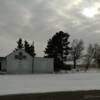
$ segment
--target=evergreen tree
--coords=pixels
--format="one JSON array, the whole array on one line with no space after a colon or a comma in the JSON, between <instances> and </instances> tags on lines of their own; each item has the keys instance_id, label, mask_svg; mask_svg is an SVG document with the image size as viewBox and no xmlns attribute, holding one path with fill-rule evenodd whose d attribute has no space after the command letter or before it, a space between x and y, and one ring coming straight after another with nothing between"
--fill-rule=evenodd
<instances>
[{"instance_id":1,"label":"evergreen tree","mask_svg":"<svg viewBox=\"0 0 100 100\"><path fill-rule=\"evenodd\" d=\"M24 48L27 53L31 52L30 51L30 49L29 51L30 47L29 43L25 40L24 43Z\"/></svg>"},{"instance_id":2,"label":"evergreen tree","mask_svg":"<svg viewBox=\"0 0 100 100\"><path fill-rule=\"evenodd\" d=\"M17 47L18 49L22 49L23 47L22 38L18 38L20 39L17 41L18 46Z\"/></svg>"},{"instance_id":3,"label":"evergreen tree","mask_svg":"<svg viewBox=\"0 0 100 100\"><path fill-rule=\"evenodd\" d=\"M31 45L25 40L24 43L24 47L25 51L33 57L35 56L34 43Z\"/></svg>"},{"instance_id":4,"label":"evergreen tree","mask_svg":"<svg viewBox=\"0 0 100 100\"><path fill-rule=\"evenodd\" d=\"M68 46L69 44L68 40L69 38L69 34L67 33L62 32L64 31L60 31L58 32L50 39L49 40L46 48L45 51L46 56L44 57L53 58L54 58L54 65L55 71L62 69L64 62L65 61L67 60L67 56L69 53L70 47Z\"/></svg>"},{"instance_id":5,"label":"evergreen tree","mask_svg":"<svg viewBox=\"0 0 100 100\"><path fill-rule=\"evenodd\" d=\"M32 57L34 57L36 55L35 52L34 45L34 41L33 43L29 48L29 52Z\"/></svg>"},{"instance_id":6,"label":"evergreen tree","mask_svg":"<svg viewBox=\"0 0 100 100\"><path fill-rule=\"evenodd\" d=\"M34 45L34 41L31 46L27 40L24 41L24 45L23 46L22 39L23 38L19 38L19 40L17 41L18 47L17 45L17 49L22 49L22 48L29 54L33 57L36 55L35 52Z\"/></svg>"}]
</instances>

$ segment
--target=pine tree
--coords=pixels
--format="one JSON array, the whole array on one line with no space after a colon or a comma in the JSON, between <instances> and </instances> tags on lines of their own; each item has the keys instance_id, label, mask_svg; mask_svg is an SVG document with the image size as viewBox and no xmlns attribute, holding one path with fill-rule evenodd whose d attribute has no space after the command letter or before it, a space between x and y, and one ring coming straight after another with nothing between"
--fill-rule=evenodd
<instances>
[{"instance_id":1,"label":"pine tree","mask_svg":"<svg viewBox=\"0 0 100 100\"><path fill-rule=\"evenodd\" d=\"M18 42L17 40L18 47L17 45L17 49L22 49L23 47L22 38L19 38Z\"/></svg>"},{"instance_id":2,"label":"pine tree","mask_svg":"<svg viewBox=\"0 0 100 100\"><path fill-rule=\"evenodd\" d=\"M29 48L29 52L32 57L34 57L36 55L35 52L34 45L34 41L33 43Z\"/></svg>"},{"instance_id":3,"label":"pine tree","mask_svg":"<svg viewBox=\"0 0 100 100\"><path fill-rule=\"evenodd\" d=\"M25 40L24 43L24 47L25 51L33 57L35 56L34 43L31 45Z\"/></svg>"},{"instance_id":4,"label":"pine tree","mask_svg":"<svg viewBox=\"0 0 100 100\"><path fill-rule=\"evenodd\" d=\"M64 31L60 31L58 32L50 39L49 40L46 48L45 51L46 56L44 57L53 58L54 58L54 63L55 71L62 69L62 67L64 63L64 61L68 60L67 59L67 55L69 54L70 47L68 46L69 44L68 40L69 38L69 34L67 33L62 32Z\"/></svg>"},{"instance_id":5,"label":"pine tree","mask_svg":"<svg viewBox=\"0 0 100 100\"><path fill-rule=\"evenodd\" d=\"M24 48L27 53L31 52L30 51L30 49L29 51L30 47L29 43L25 40L24 43Z\"/></svg>"}]
</instances>

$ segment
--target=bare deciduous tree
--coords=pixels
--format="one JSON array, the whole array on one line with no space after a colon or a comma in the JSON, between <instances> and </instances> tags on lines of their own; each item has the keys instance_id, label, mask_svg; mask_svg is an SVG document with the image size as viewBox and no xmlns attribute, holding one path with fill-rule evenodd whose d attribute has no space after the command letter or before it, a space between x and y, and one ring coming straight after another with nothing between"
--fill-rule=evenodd
<instances>
[{"instance_id":1,"label":"bare deciduous tree","mask_svg":"<svg viewBox=\"0 0 100 100\"><path fill-rule=\"evenodd\" d=\"M81 58L83 50L84 50L84 44L83 40L79 40L75 39L75 41L74 39L71 45L72 48L71 53L72 59L74 64L74 68L76 68L77 64L77 60Z\"/></svg>"},{"instance_id":2,"label":"bare deciduous tree","mask_svg":"<svg viewBox=\"0 0 100 100\"><path fill-rule=\"evenodd\" d=\"M94 56L95 61L99 66L100 69L100 45L96 44L94 46L95 51Z\"/></svg>"},{"instance_id":3,"label":"bare deciduous tree","mask_svg":"<svg viewBox=\"0 0 100 100\"><path fill-rule=\"evenodd\" d=\"M92 61L94 56L94 52L95 50L93 45L92 44L88 44L90 45L88 46L85 58L86 68L87 71Z\"/></svg>"}]
</instances>

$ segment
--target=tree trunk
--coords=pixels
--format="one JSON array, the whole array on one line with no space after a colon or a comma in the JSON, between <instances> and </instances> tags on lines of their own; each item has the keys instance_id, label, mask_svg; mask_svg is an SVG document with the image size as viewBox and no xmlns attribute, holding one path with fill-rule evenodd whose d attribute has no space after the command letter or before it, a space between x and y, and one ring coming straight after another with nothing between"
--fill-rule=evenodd
<instances>
[{"instance_id":1,"label":"tree trunk","mask_svg":"<svg viewBox=\"0 0 100 100\"><path fill-rule=\"evenodd\" d=\"M74 67L72 68L76 69L76 59L74 59Z\"/></svg>"},{"instance_id":2,"label":"tree trunk","mask_svg":"<svg viewBox=\"0 0 100 100\"><path fill-rule=\"evenodd\" d=\"M90 61L88 60L85 70L86 71L89 69L90 65Z\"/></svg>"},{"instance_id":3,"label":"tree trunk","mask_svg":"<svg viewBox=\"0 0 100 100\"><path fill-rule=\"evenodd\" d=\"M100 68L100 62L98 64L99 66L99 70Z\"/></svg>"},{"instance_id":4,"label":"tree trunk","mask_svg":"<svg viewBox=\"0 0 100 100\"><path fill-rule=\"evenodd\" d=\"M98 60L98 65L100 69L100 60Z\"/></svg>"},{"instance_id":5,"label":"tree trunk","mask_svg":"<svg viewBox=\"0 0 100 100\"><path fill-rule=\"evenodd\" d=\"M85 70L86 72L89 68L89 65L91 64L87 64Z\"/></svg>"}]
</instances>

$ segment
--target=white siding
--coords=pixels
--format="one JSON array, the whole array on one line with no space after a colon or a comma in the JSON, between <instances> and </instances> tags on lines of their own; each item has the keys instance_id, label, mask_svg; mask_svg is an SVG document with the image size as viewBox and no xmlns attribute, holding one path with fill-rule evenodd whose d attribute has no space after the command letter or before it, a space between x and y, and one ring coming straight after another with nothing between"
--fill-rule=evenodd
<instances>
[{"instance_id":1,"label":"white siding","mask_svg":"<svg viewBox=\"0 0 100 100\"><path fill-rule=\"evenodd\" d=\"M54 71L53 59L49 58L35 57L34 60L34 66L33 67L34 73L53 73Z\"/></svg>"},{"instance_id":2,"label":"white siding","mask_svg":"<svg viewBox=\"0 0 100 100\"><path fill-rule=\"evenodd\" d=\"M14 52L7 56L7 73L14 74L31 74L32 72L32 64L33 58L23 50L18 50ZM20 53L18 52L22 52L26 57L25 59L19 60L14 57Z\"/></svg>"}]
</instances>

